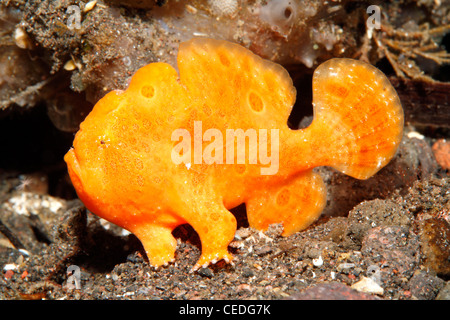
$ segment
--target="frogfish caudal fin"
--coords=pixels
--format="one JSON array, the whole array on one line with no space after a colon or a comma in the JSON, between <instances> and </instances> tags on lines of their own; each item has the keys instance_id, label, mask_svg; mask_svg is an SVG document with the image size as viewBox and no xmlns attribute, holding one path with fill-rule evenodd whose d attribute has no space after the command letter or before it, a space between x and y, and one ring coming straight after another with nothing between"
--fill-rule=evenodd
<instances>
[{"instance_id":1,"label":"frogfish caudal fin","mask_svg":"<svg viewBox=\"0 0 450 320\"><path fill-rule=\"evenodd\" d=\"M313 143L312 149L316 157L315 165L330 166L341 172L358 179L366 179L372 176L389 162L395 154L402 139L404 119L401 103L396 92L385 75L375 67L362 61L350 59L335 58L327 61L319 66L315 71L313 77L313 97L314 119L311 125L305 130Z\"/></svg>"}]
</instances>

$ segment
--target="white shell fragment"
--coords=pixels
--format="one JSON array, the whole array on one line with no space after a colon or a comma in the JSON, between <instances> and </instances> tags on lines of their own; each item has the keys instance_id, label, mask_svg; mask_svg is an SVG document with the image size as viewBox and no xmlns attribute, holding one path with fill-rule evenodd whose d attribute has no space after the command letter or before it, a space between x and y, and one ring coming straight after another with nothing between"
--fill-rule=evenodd
<instances>
[{"instance_id":1,"label":"white shell fragment","mask_svg":"<svg viewBox=\"0 0 450 320\"><path fill-rule=\"evenodd\" d=\"M382 287L376 283L373 279L365 277L362 277L362 279L356 283L351 286L351 288L357 290L357 291L366 293L371 294L383 295L384 291Z\"/></svg>"},{"instance_id":2,"label":"white shell fragment","mask_svg":"<svg viewBox=\"0 0 450 320\"><path fill-rule=\"evenodd\" d=\"M90 11L96 6L97 2L96 0L95 1L91 1L86 4L83 10L84 13L85 11L85 13Z\"/></svg>"},{"instance_id":3,"label":"white shell fragment","mask_svg":"<svg viewBox=\"0 0 450 320\"><path fill-rule=\"evenodd\" d=\"M17 27L14 31L13 37L16 45L20 48L23 49L32 49L33 47L32 42L27 33L21 27Z\"/></svg>"},{"instance_id":4,"label":"white shell fragment","mask_svg":"<svg viewBox=\"0 0 450 320\"><path fill-rule=\"evenodd\" d=\"M312 260L313 264L315 267L319 267L323 265L323 261L322 256L320 256L317 258Z\"/></svg>"}]
</instances>

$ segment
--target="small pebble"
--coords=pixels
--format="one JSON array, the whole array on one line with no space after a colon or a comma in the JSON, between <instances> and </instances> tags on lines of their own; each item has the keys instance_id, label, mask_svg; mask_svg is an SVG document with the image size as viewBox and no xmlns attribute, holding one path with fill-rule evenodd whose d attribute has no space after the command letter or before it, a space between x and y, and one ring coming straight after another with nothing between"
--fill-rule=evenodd
<instances>
[{"instance_id":1,"label":"small pebble","mask_svg":"<svg viewBox=\"0 0 450 320\"><path fill-rule=\"evenodd\" d=\"M19 267L15 264L11 263L9 264L5 264L3 268L4 271L15 270Z\"/></svg>"},{"instance_id":2,"label":"small pebble","mask_svg":"<svg viewBox=\"0 0 450 320\"><path fill-rule=\"evenodd\" d=\"M6 281L7 280L11 279L14 274L14 271L12 270L8 270L4 273L4 277Z\"/></svg>"},{"instance_id":3,"label":"small pebble","mask_svg":"<svg viewBox=\"0 0 450 320\"><path fill-rule=\"evenodd\" d=\"M235 234L235 239L240 240L247 238L251 235L251 230L248 228L241 228L237 230Z\"/></svg>"},{"instance_id":4,"label":"small pebble","mask_svg":"<svg viewBox=\"0 0 450 320\"><path fill-rule=\"evenodd\" d=\"M198 274L202 276L202 277L206 277L210 278L214 275L211 269L209 268L201 268L198 270Z\"/></svg>"},{"instance_id":5,"label":"small pebble","mask_svg":"<svg viewBox=\"0 0 450 320\"><path fill-rule=\"evenodd\" d=\"M252 277L254 276L254 272L249 268L244 268L243 271L242 275L245 277L250 278L248 277Z\"/></svg>"},{"instance_id":6,"label":"small pebble","mask_svg":"<svg viewBox=\"0 0 450 320\"><path fill-rule=\"evenodd\" d=\"M409 281L409 289L412 295L415 299L422 300L434 300L440 291L445 285L445 281L434 275L431 273L417 270Z\"/></svg>"},{"instance_id":7,"label":"small pebble","mask_svg":"<svg viewBox=\"0 0 450 320\"><path fill-rule=\"evenodd\" d=\"M366 293L373 294L383 295L384 291L382 287L378 285L375 281L370 278L364 277L362 277L362 279L351 286L351 288L357 290L357 291Z\"/></svg>"},{"instance_id":8,"label":"small pebble","mask_svg":"<svg viewBox=\"0 0 450 320\"><path fill-rule=\"evenodd\" d=\"M315 267L319 267L323 265L323 261L322 256L320 256L317 258L312 260L313 264Z\"/></svg>"},{"instance_id":9,"label":"small pebble","mask_svg":"<svg viewBox=\"0 0 450 320\"><path fill-rule=\"evenodd\" d=\"M445 285L439 292L439 293L436 298L436 300L450 300L450 281L448 281Z\"/></svg>"},{"instance_id":10,"label":"small pebble","mask_svg":"<svg viewBox=\"0 0 450 320\"><path fill-rule=\"evenodd\" d=\"M356 265L353 263L342 263L337 266L337 271L342 272L342 271L354 268Z\"/></svg>"},{"instance_id":11,"label":"small pebble","mask_svg":"<svg viewBox=\"0 0 450 320\"><path fill-rule=\"evenodd\" d=\"M268 246L263 246L261 247L255 248L255 253L259 256L263 256L268 254L272 252L272 247Z\"/></svg>"},{"instance_id":12,"label":"small pebble","mask_svg":"<svg viewBox=\"0 0 450 320\"><path fill-rule=\"evenodd\" d=\"M444 169L450 169L450 141L448 141L444 139L440 139L433 144L432 149L437 162Z\"/></svg>"}]
</instances>

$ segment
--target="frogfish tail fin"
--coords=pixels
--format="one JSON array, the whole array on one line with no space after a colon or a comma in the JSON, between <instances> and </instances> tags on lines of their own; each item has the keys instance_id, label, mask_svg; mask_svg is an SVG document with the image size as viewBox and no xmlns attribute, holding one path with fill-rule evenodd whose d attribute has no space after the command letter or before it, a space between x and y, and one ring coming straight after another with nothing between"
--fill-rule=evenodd
<instances>
[{"instance_id":1,"label":"frogfish tail fin","mask_svg":"<svg viewBox=\"0 0 450 320\"><path fill-rule=\"evenodd\" d=\"M384 74L372 65L357 60L336 58L327 61L317 68L313 77L313 90L314 120L310 127L311 134L317 145L316 151L321 154L319 161L322 165L330 166L341 172L358 179L366 179L372 176L389 162L394 156L402 138L404 118L401 103L395 90ZM320 133L323 138L318 141L316 136Z\"/></svg>"}]
</instances>

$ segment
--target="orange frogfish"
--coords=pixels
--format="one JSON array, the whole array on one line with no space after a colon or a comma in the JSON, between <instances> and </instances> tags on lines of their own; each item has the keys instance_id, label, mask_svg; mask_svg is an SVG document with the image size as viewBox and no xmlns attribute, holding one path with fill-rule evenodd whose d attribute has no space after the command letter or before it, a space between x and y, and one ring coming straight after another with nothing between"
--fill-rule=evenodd
<instances>
[{"instance_id":1,"label":"orange frogfish","mask_svg":"<svg viewBox=\"0 0 450 320\"><path fill-rule=\"evenodd\" d=\"M249 226L263 231L275 222L283 225L283 236L288 236L307 227L319 217L326 203L326 191L323 179L312 169L319 166L329 166L356 179L367 179L388 163L398 148L403 132L403 110L397 94L383 73L367 63L349 59L331 59L320 65L313 74L313 96L314 118L310 127L295 131L288 127L287 121L296 98L296 90L287 71L279 65L259 57L243 47L226 41L196 38L180 44L177 60L178 72L167 63L152 63L139 69L132 78L127 90L110 92L99 101L81 125L71 148L65 156L70 177L79 197L91 212L132 232L142 242L151 266L162 266L174 260L177 242L171 232L180 224L190 224L200 236L202 253L193 270L222 259L230 263L232 257L227 248L236 232L236 219L229 210L245 202Z\"/></svg>"}]
</instances>

